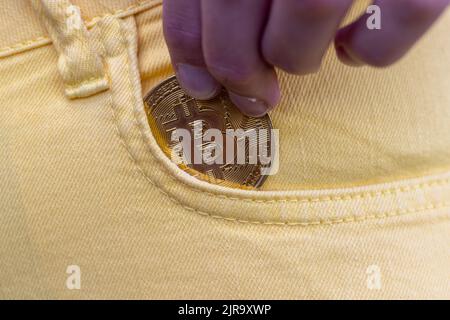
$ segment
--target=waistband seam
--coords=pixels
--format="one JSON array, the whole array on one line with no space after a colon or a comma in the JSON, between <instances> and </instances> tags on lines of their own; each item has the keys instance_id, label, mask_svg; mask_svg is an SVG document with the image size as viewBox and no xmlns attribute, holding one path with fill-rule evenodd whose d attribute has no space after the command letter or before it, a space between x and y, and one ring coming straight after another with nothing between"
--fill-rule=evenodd
<instances>
[{"instance_id":1,"label":"waistband seam","mask_svg":"<svg viewBox=\"0 0 450 320\"><path fill-rule=\"evenodd\" d=\"M138 1L137 3L122 9L118 9L112 12L96 16L92 18L86 22L86 26L88 29L93 27L98 21L108 16L114 16L120 18L124 18L144 11L149 10L161 4L163 0L146 0L144 1ZM39 36L39 37L32 39L19 42L11 45L5 46L0 48L0 59L4 58L44 46L51 44L52 42L49 36Z\"/></svg>"}]
</instances>

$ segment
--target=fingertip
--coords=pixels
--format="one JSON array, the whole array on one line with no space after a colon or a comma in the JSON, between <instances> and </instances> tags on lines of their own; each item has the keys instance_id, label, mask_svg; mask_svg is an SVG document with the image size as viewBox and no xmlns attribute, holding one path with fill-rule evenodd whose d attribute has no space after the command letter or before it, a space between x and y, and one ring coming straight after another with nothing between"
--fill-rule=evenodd
<instances>
[{"instance_id":1,"label":"fingertip","mask_svg":"<svg viewBox=\"0 0 450 320\"><path fill-rule=\"evenodd\" d=\"M210 75L206 68L202 67L195 66L188 64L180 63L176 65L176 72L177 78L180 84L187 93L193 97L200 100L207 100L212 98L220 92L221 88L220 84Z\"/></svg>"},{"instance_id":2,"label":"fingertip","mask_svg":"<svg viewBox=\"0 0 450 320\"><path fill-rule=\"evenodd\" d=\"M257 98L247 97L230 91L229 96L231 100L241 111L243 113L248 116L255 117L261 117L265 115L271 108L266 102L262 100Z\"/></svg>"},{"instance_id":3,"label":"fingertip","mask_svg":"<svg viewBox=\"0 0 450 320\"><path fill-rule=\"evenodd\" d=\"M359 67L364 65L364 63L352 57L344 46L340 44L336 44L335 47L336 54L339 60L346 65L354 67Z\"/></svg>"}]
</instances>

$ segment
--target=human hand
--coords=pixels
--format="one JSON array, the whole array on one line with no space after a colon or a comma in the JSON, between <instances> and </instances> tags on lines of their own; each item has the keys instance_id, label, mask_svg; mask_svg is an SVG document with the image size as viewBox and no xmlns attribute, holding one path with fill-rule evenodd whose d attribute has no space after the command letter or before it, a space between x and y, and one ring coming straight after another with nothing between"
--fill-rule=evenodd
<instances>
[{"instance_id":1,"label":"human hand","mask_svg":"<svg viewBox=\"0 0 450 320\"><path fill-rule=\"evenodd\" d=\"M378 30L369 30L366 25L367 15L363 16L345 28L339 29L341 23L352 4L353 0L163 0L163 18L164 34L179 82L188 93L197 99L208 99L217 94L223 85L228 91L231 99L245 114L253 116L262 116L279 102L280 92L275 67L292 74L301 75L316 72L330 43L334 41L337 54L341 61L349 65L370 65L378 67L388 66L400 59L429 28L445 9L450 0L375 0L374 4L380 7L382 15L382 28Z\"/></svg>"}]
</instances>

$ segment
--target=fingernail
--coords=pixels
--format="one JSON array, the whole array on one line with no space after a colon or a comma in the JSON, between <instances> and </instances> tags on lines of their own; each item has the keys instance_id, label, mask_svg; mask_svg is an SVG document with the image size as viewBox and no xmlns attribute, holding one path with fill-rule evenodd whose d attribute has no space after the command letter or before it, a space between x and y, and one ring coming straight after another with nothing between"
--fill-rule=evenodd
<instances>
[{"instance_id":1,"label":"fingernail","mask_svg":"<svg viewBox=\"0 0 450 320\"><path fill-rule=\"evenodd\" d=\"M265 102L259 99L255 98L248 97L242 96L232 92L229 92L229 96L232 102L245 114L249 116L257 117L261 117L265 115L270 109L269 105Z\"/></svg>"},{"instance_id":2,"label":"fingernail","mask_svg":"<svg viewBox=\"0 0 450 320\"><path fill-rule=\"evenodd\" d=\"M177 72L177 77L179 81L181 86L185 89L188 94L195 98L200 99L206 100L211 98L215 96L220 91L220 86L217 81L213 78L205 68L181 63L176 66Z\"/></svg>"},{"instance_id":3,"label":"fingernail","mask_svg":"<svg viewBox=\"0 0 450 320\"><path fill-rule=\"evenodd\" d=\"M361 66L364 64L351 57L351 56L343 46L339 45L337 46L336 47L336 52L338 57L343 63L347 65L356 67Z\"/></svg>"}]
</instances>

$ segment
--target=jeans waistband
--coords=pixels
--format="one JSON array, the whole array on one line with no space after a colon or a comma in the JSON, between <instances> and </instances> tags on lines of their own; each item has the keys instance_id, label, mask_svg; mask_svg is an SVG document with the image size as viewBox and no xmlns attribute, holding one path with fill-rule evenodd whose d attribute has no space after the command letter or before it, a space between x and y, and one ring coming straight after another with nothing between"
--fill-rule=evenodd
<instances>
[{"instance_id":1,"label":"jeans waistband","mask_svg":"<svg viewBox=\"0 0 450 320\"><path fill-rule=\"evenodd\" d=\"M0 58L8 56L50 43L51 39L47 30L40 20L39 15L34 11L31 0L3 0L0 9ZM122 17L129 16L148 9L161 2L161 0L72 0L71 3L80 9L81 15L85 23L88 28L94 24L101 18L107 15L112 15Z\"/></svg>"}]
</instances>

